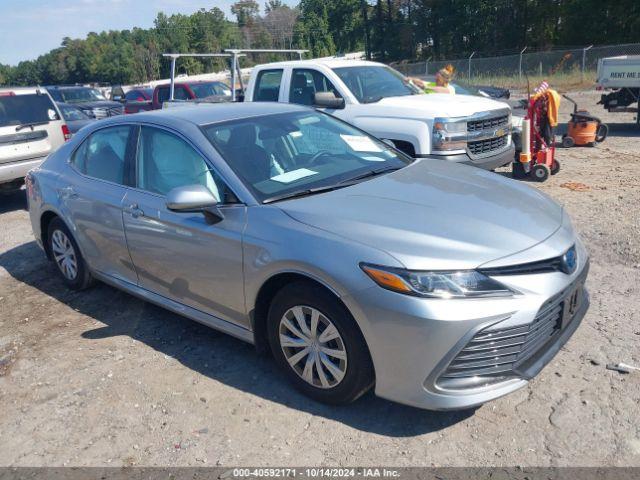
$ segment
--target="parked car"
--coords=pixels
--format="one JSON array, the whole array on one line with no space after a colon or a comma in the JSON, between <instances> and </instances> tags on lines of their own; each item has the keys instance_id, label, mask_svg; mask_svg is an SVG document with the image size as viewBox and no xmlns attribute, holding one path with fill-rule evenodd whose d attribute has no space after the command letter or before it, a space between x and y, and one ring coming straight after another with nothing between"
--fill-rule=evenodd
<instances>
[{"instance_id":1,"label":"parked car","mask_svg":"<svg viewBox=\"0 0 640 480\"><path fill-rule=\"evenodd\" d=\"M174 83L174 100L179 101L201 101L213 103L226 102L230 101L231 97L231 91L228 85L222 82L216 81L195 81L191 82L182 81ZM152 109L159 109L163 108L163 104L169 100L170 96L170 84L163 84L155 87L153 95Z\"/></svg>"},{"instance_id":2,"label":"parked car","mask_svg":"<svg viewBox=\"0 0 640 480\"><path fill-rule=\"evenodd\" d=\"M413 158L427 157L472 165L489 170L511 163L514 156L510 127L510 108L503 103L491 99L462 95L425 95L408 81L406 77L384 64L358 60L334 59L316 59L281 62L259 65L252 69L244 102L272 101L301 104L323 108L329 113L358 127L379 138L390 141L399 149Z\"/></svg>"},{"instance_id":3,"label":"parked car","mask_svg":"<svg viewBox=\"0 0 640 480\"><path fill-rule=\"evenodd\" d=\"M458 409L474 406L522 388L548 363L577 328L590 302L584 286L589 257L564 208L535 188L473 167L436 160L410 158L385 143L329 115L305 107L278 103L242 103L166 110L104 120L87 127L28 176L29 208L34 235L71 289L83 289L97 279L270 351L288 378L309 397L331 403L351 402L374 386L380 397L427 409Z\"/></svg>"},{"instance_id":4,"label":"parked car","mask_svg":"<svg viewBox=\"0 0 640 480\"><path fill-rule=\"evenodd\" d=\"M137 88L127 92L124 96L124 113L127 114L137 113L141 111L152 110L153 88Z\"/></svg>"},{"instance_id":5,"label":"parked car","mask_svg":"<svg viewBox=\"0 0 640 480\"><path fill-rule=\"evenodd\" d=\"M72 104L78 108L84 113L90 117L99 119L123 114L124 108L122 104L118 102L109 100L96 88L80 86L50 86L46 88L56 102Z\"/></svg>"},{"instance_id":6,"label":"parked car","mask_svg":"<svg viewBox=\"0 0 640 480\"><path fill-rule=\"evenodd\" d=\"M69 131L72 135L78 132L83 127L91 123L96 121L96 119L87 115L77 107L73 105L64 103L56 103L68 127Z\"/></svg>"},{"instance_id":7,"label":"parked car","mask_svg":"<svg viewBox=\"0 0 640 480\"><path fill-rule=\"evenodd\" d=\"M70 137L70 132L59 110L45 89L37 87L1 87L0 92L0 191L6 192L20 188L24 182L24 177L30 169L39 165L47 155L54 151Z\"/></svg>"}]
</instances>

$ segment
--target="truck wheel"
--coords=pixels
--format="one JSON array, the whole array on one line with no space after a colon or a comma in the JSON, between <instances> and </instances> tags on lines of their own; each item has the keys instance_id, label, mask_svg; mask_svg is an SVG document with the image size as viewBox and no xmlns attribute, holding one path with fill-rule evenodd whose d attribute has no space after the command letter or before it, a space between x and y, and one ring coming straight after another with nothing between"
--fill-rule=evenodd
<instances>
[{"instance_id":1,"label":"truck wheel","mask_svg":"<svg viewBox=\"0 0 640 480\"><path fill-rule=\"evenodd\" d=\"M549 167L545 164L537 164L533 167L532 172L533 176L537 181L542 182L546 181L550 174L551 173Z\"/></svg>"},{"instance_id":2,"label":"truck wheel","mask_svg":"<svg viewBox=\"0 0 640 480\"><path fill-rule=\"evenodd\" d=\"M559 161L554 159L552 166L550 170L551 175L555 175L560 171L561 167L560 163Z\"/></svg>"},{"instance_id":3,"label":"truck wheel","mask_svg":"<svg viewBox=\"0 0 640 480\"><path fill-rule=\"evenodd\" d=\"M308 396L318 401L331 404L343 404L353 402L374 384L374 371L366 343L349 312L332 294L303 281L286 286L275 296L270 307L267 321L269 343L276 362L296 388Z\"/></svg>"},{"instance_id":4,"label":"truck wheel","mask_svg":"<svg viewBox=\"0 0 640 480\"><path fill-rule=\"evenodd\" d=\"M575 142L573 138L569 136L564 136L562 140L562 144L564 148L570 148L574 146L575 144Z\"/></svg>"}]
</instances>

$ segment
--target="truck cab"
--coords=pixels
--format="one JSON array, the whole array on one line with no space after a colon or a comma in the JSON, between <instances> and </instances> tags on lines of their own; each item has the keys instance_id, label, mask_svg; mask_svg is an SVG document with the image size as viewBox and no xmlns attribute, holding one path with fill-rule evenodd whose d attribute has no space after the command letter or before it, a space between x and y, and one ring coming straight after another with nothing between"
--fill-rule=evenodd
<instances>
[{"instance_id":1,"label":"truck cab","mask_svg":"<svg viewBox=\"0 0 640 480\"><path fill-rule=\"evenodd\" d=\"M393 142L396 147L414 158L429 157L464 163L487 169L493 169L512 162L514 157L514 148L511 137L511 112L508 105L494 100L469 95L424 94L400 73L384 64L366 61L333 59L321 60L316 59L273 63L256 66L252 71L245 97L247 102L272 101L315 106L382 139Z\"/></svg>"}]
</instances>

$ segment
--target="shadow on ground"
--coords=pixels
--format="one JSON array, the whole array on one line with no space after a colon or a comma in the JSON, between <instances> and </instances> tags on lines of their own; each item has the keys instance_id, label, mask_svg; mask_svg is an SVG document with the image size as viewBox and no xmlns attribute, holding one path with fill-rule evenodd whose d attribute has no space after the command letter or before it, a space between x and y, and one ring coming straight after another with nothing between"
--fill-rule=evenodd
<instances>
[{"instance_id":1,"label":"shadow on ground","mask_svg":"<svg viewBox=\"0 0 640 480\"><path fill-rule=\"evenodd\" d=\"M27 204L26 195L24 190L20 190L10 193L0 193L0 214L18 210L27 210Z\"/></svg>"},{"instance_id":2,"label":"shadow on ground","mask_svg":"<svg viewBox=\"0 0 640 480\"><path fill-rule=\"evenodd\" d=\"M67 289L58 278L54 265L46 261L44 255L33 241L0 254L0 264L13 278L32 287L80 312L101 322L105 326L82 333L83 338L96 342L109 337L125 335L142 342L157 351L174 358L190 369L240 390L289 407L340 422L360 430L393 437L410 437L440 430L464 420L474 414L474 409L456 412L431 412L401 405L381 399L370 393L349 406L333 407L317 403L298 393L279 372L270 357L258 355L252 346L103 284L82 292L73 292Z\"/></svg>"}]
</instances>

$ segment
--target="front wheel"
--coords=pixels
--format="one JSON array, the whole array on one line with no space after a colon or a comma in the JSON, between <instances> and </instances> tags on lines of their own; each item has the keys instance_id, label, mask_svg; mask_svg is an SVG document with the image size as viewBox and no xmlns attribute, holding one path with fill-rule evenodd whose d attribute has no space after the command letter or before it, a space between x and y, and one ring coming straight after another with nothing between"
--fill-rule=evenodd
<instances>
[{"instance_id":1,"label":"front wheel","mask_svg":"<svg viewBox=\"0 0 640 480\"><path fill-rule=\"evenodd\" d=\"M347 310L333 295L309 283L301 282L286 286L275 296L270 308L268 318L268 332L270 347L277 363L297 389L317 401L332 404L344 404L352 402L370 389L374 381L373 367L365 341L355 322Z\"/></svg>"},{"instance_id":2,"label":"front wheel","mask_svg":"<svg viewBox=\"0 0 640 480\"><path fill-rule=\"evenodd\" d=\"M93 279L89 270L71 233L63 221L59 218L55 218L51 222L48 229L48 248L61 276L68 288L75 290L81 290L88 287L93 283Z\"/></svg>"},{"instance_id":3,"label":"front wheel","mask_svg":"<svg viewBox=\"0 0 640 480\"><path fill-rule=\"evenodd\" d=\"M550 171L551 175L555 175L560 171L561 167L561 165L559 161L554 159Z\"/></svg>"}]
</instances>

